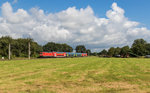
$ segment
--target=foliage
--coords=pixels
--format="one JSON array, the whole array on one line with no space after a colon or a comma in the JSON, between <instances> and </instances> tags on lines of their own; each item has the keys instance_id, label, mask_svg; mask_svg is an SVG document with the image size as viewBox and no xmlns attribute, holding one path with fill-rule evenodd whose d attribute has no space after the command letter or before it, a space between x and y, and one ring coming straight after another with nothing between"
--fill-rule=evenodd
<instances>
[{"instance_id":1,"label":"foliage","mask_svg":"<svg viewBox=\"0 0 150 93\"><path fill-rule=\"evenodd\" d=\"M150 43L146 43L148 44L145 44L146 51L146 55L150 55Z\"/></svg>"},{"instance_id":2,"label":"foliage","mask_svg":"<svg viewBox=\"0 0 150 93\"><path fill-rule=\"evenodd\" d=\"M73 50L74 49L70 46L66 44L62 44L51 42L49 42L42 47L43 46L41 46L36 42L32 39L30 38L24 38L12 39L11 37L8 36L2 37L0 39L0 56L8 57L8 46L10 42L11 46L11 57L28 57L28 45L30 41L31 57L37 57L41 51L52 52L50 51L63 52L72 52ZM87 53L88 53L89 56L91 54L91 51L88 49L87 51L85 47L86 46L80 45L82 46L77 46L77 50L79 48L78 52Z\"/></svg>"},{"instance_id":3,"label":"foliage","mask_svg":"<svg viewBox=\"0 0 150 93\"><path fill-rule=\"evenodd\" d=\"M115 56L120 55L121 49L122 48L117 47L117 49L116 47L113 55Z\"/></svg>"},{"instance_id":4,"label":"foliage","mask_svg":"<svg viewBox=\"0 0 150 93\"><path fill-rule=\"evenodd\" d=\"M125 46L121 48L120 55L123 57L128 57L129 55L130 50L129 46Z\"/></svg>"},{"instance_id":5,"label":"foliage","mask_svg":"<svg viewBox=\"0 0 150 93\"><path fill-rule=\"evenodd\" d=\"M86 49L84 45L80 45L76 46L75 50L76 50L77 53L86 53Z\"/></svg>"},{"instance_id":6,"label":"foliage","mask_svg":"<svg viewBox=\"0 0 150 93\"><path fill-rule=\"evenodd\" d=\"M7 36L5 37L1 37L0 40L0 55L3 56L7 56L8 54L8 47L9 43L12 44L13 44L13 41L11 37Z\"/></svg>"},{"instance_id":7,"label":"foliage","mask_svg":"<svg viewBox=\"0 0 150 93\"><path fill-rule=\"evenodd\" d=\"M28 55L28 44L30 41L31 49L31 57L36 57L40 54L38 53L42 51L50 52L54 51L59 52L72 52L73 50L74 49L70 46L66 44L55 43L53 42L49 42L42 47L36 42L33 39L27 38L12 39L11 37L7 36L0 38L0 56L8 57L8 46L10 43L11 47L11 56L14 57L27 57ZM75 49L77 53L87 53L88 55L92 55L97 56L97 55L113 57L119 56L121 55L123 57L128 57L129 55L132 56L136 57L141 56L150 55L150 43L148 43L143 39L135 39L133 43L131 47L131 48L128 46L123 46L122 48L118 47L117 48L113 47L109 48L108 51L106 50L105 49L98 53L97 52L91 53L91 50L89 49L86 50L85 46L83 45L77 45Z\"/></svg>"},{"instance_id":8,"label":"foliage","mask_svg":"<svg viewBox=\"0 0 150 93\"><path fill-rule=\"evenodd\" d=\"M96 52L91 53L92 56L98 56L98 53Z\"/></svg>"},{"instance_id":9,"label":"foliage","mask_svg":"<svg viewBox=\"0 0 150 93\"><path fill-rule=\"evenodd\" d=\"M104 49L98 54L101 55L105 56L109 53L106 52L108 51Z\"/></svg>"},{"instance_id":10,"label":"foliage","mask_svg":"<svg viewBox=\"0 0 150 93\"><path fill-rule=\"evenodd\" d=\"M87 55L91 55L91 50L89 49L86 50Z\"/></svg>"},{"instance_id":11,"label":"foliage","mask_svg":"<svg viewBox=\"0 0 150 93\"><path fill-rule=\"evenodd\" d=\"M51 42L49 42L43 46L43 51L51 52L55 51L56 52L72 52L73 50L74 49L70 46L66 44L62 44Z\"/></svg>"},{"instance_id":12,"label":"foliage","mask_svg":"<svg viewBox=\"0 0 150 93\"><path fill-rule=\"evenodd\" d=\"M132 48L131 48L133 53L138 55L141 56L145 56L147 51L146 48L146 46L147 42L143 39L138 39L134 40L134 43L132 44Z\"/></svg>"},{"instance_id":13,"label":"foliage","mask_svg":"<svg viewBox=\"0 0 150 93\"><path fill-rule=\"evenodd\" d=\"M138 39L134 40L134 41L131 48L128 46L124 46L121 48L117 47L117 48L112 47L108 49L108 51L107 55L111 57L116 57L118 54L118 56L121 55L121 57L129 57L127 56L136 57L141 56L150 55L150 43L148 43L143 39ZM107 53L105 52L107 51L103 50L98 54L103 55Z\"/></svg>"},{"instance_id":14,"label":"foliage","mask_svg":"<svg viewBox=\"0 0 150 93\"><path fill-rule=\"evenodd\" d=\"M116 48L112 47L108 50L108 55L111 57L114 55L115 49Z\"/></svg>"},{"instance_id":15,"label":"foliage","mask_svg":"<svg viewBox=\"0 0 150 93\"><path fill-rule=\"evenodd\" d=\"M25 39L21 38L17 39L12 39L11 37L5 36L7 37L1 37L0 40L0 55L6 57L8 56L8 45L10 42L11 46L11 53L13 57L27 57L28 55L28 44L30 41L31 45L31 55L32 57L36 57L39 53L41 50L42 52L42 47L35 42L31 39L27 39L29 38Z\"/></svg>"}]
</instances>

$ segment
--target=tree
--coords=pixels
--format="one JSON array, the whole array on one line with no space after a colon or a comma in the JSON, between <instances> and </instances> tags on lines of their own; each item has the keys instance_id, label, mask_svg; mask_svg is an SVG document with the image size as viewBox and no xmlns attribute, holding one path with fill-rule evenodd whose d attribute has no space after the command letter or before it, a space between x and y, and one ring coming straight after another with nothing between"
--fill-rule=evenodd
<instances>
[{"instance_id":1,"label":"tree","mask_svg":"<svg viewBox=\"0 0 150 93\"><path fill-rule=\"evenodd\" d=\"M146 51L146 55L150 55L150 43L148 43L145 45Z\"/></svg>"},{"instance_id":2,"label":"tree","mask_svg":"<svg viewBox=\"0 0 150 93\"><path fill-rule=\"evenodd\" d=\"M142 56L146 55L147 49L146 51L146 46L147 42L143 39L138 39L134 40L134 43L132 45L131 51L132 50L134 54L136 54L140 56Z\"/></svg>"},{"instance_id":3,"label":"tree","mask_svg":"<svg viewBox=\"0 0 150 93\"><path fill-rule=\"evenodd\" d=\"M75 50L76 50L77 53L86 53L86 49L84 45L80 45L76 46Z\"/></svg>"},{"instance_id":4,"label":"tree","mask_svg":"<svg viewBox=\"0 0 150 93\"><path fill-rule=\"evenodd\" d=\"M50 52L55 51L55 43L53 42L49 42L43 46L43 51L45 51Z\"/></svg>"},{"instance_id":5,"label":"tree","mask_svg":"<svg viewBox=\"0 0 150 93\"><path fill-rule=\"evenodd\" d=\"M120 55L121 49L122 48L117 47L116 49L115 47L114 56Z\"/></svg>"},{"instance_id":6,"label":"tree","mask_svg":"<svg viewBox=\"0 0 150 93\"><path fill-rule=\"evenodd\" d=\"M21 38L17 39L14 39L12 44L11 45L12 49L12 53L15 58L15 56L18 57L28 57L29 59L29 45L28 47L29 43L29 39L26 39ZM30 41L30 56L35 57L37 57L39 54L41 50L42 52L42 47L40 45L39 46L37 42L34 42L31 38Z\"/></svg>"},{"instance_id":7,"label":"tree","mask_svg":"<svg viewBox=\"0 0 150 93\"><path fill-rule=\"evenodd\" d=\"M91 54L91 50L89 49L87 49L86 52L88 56Z\"/></svg>"},{"instance_id":8,"label":"tree","mask_svg":"<svg viewBox=\"0 0 150 93\"><path fill-rule=\"evenodd\" d=\"M112 47L108 50L108 55L111 57L114 55L115 49L116 48Z\"/></svg>"},{"instance_id":9,"label":"tree","mask_svg":"<svg viewBox=\"0 0 150 93\"><path fill-rule=\"evenodd\" d=\"M96 56L98 56L98 53L96 52L92 53L91 54L91 55Z\"/></svg>"},{"instance_id":10,"label":"tree","mask_svg":"<svg viewBox=\"0 0 150 93\"><path fill-rule=\"evenodd\" d=\"M28 56L29 52L29 40L27 39L21 38L19 38L15 40L16 45L15 43L13 46L13 51L14 53L12 54L16 54L17 57L28 57L29 55ZM31 45L32 43L34 41L31 41Z\"/></svg>"},{"instance_id":11,"label":"tree","mask_svg":"<svg viewBox=\"0 0 150 93\"><path fill-rule=\"evenodd\" d=\"M99 54L103 56L106 56L107 54L107 50L103 49Z\"/></svg>"},{"instance_id":12,"label":"tree","mask_svg":"<svg viewBox=\"0 0 150 93\"><path fill-rule=\"evenodd\" d=\"M43 51L42 48L43 47L37 44L39 43L35 42L32 42L31 45L31 56L34 57L38 57L40 52Z\"/></svg>"},{"instance_id":13,"label":"tree","mask_svg":"<svg viewBox=\"0 0 150 93\"><path fill-rule=\"evenodd\" d=\"M43 46L43 51L51 52L55 51L58 52L72 52L73 50L74 49L70 46L66 44L62 44L51 42L49 42Z\"/></svg>"},{"instance_id":14,"label":"tree","mask_svg":"<svg viewBox=\"0 0 150 93\"><path fill-rule=\"evenodd\" d=\"M128 57L129 55L130 50L129 46L125 46L121 48L120 55L123 57Z\"/></svg>"},{"instance_id":15,"label":"tree","mask_svg":"<svg viewBox=\"0 0 150 93\"><path fill-rule=\"evenodd\" d=\"M61 50L59 51L64 52L72 52L73 50L74 49L70 46L66 44L59 44L61 48L60 47Z\"/></svg>"},{"instance_id":16,"label":"tree","mask_svg":"<svg viewBox=\"0 0 150 93\"><path fill-rule=\"evenodd\" d=\"M1 37L0 40L0 55L3 56L8 57L9 60L11 57L11 45L13 41L13 39L11 37L7 36L3 37Z\"/></svg>"}]
</instances>

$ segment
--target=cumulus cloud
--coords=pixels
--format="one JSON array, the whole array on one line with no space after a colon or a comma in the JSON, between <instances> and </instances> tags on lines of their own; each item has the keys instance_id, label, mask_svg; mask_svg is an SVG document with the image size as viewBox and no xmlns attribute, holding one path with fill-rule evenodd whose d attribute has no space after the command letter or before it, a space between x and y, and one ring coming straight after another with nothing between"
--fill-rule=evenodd
<instances>
[{"instance_id":1,"label":"cumulus cloud","mask_svg":"<svg viewBox=\"0 0 150 93\"><path fill-rule=\"evenodd\" d=\"M47 14L42 10L37 8L33 8L28 11L27 11L23 9L19 9L15 12L14 13L12 6L7 2L2 5L2 15L0 18L0 36L4 36L9 35L15 38L27 37L29 36L39 43L42 44L52 41L54 42L65 43L71 44L69 45L74 46L78 44L83 44L94 51L98 51L99 49L106 48L113 46L120 46L129 44L130 45L133 41L135 39L139 38L143 38L147 40L149 40L150 34L150 30L149 30L145 27L139 27L140 23L138 22L128 20L128 18L124 16L125 11L122 8L118 7L117 3L113 3L111 9L106 12L106 17L108 18L101 18L94 16L94 12L90 6L84 9L83 8L79 9L76 9L76 7L69 7L68 9L61 11L57 13L51 13Z\"/></svg>"}]
</instances>

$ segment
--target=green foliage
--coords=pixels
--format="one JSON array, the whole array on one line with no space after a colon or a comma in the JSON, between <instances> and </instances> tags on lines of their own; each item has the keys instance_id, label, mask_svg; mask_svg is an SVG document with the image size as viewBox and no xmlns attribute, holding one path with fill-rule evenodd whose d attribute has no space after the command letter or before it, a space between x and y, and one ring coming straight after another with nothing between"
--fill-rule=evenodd
<instances>
[{"instance_id":1,"label":"green foliage","mask_svg":"<svg viewBox=\"0 0 150 93\"><path fill-rule=\"evenodd\" d=\"M146 50L146 54L149 55L150 55L150 43L147 43L145 46Z\"/></svg>"},{"instance_id":2,"label":"green foliage","mask_svg":"<svg viewBox=\"0 0 150 93\"><path fill-rule=\"evenodd\" d=\"M21 38L17 39L12 39L11 37L5 36L7 37L1 37L0 40L0 55L6 57L8 56L8 45L10 42L11 46L11 54L13 55L10 55L14 58L15 57L27 57L28 55L28 44L30 41L31 45L31 55L32 57L36 57L39 53L41 50L42 52L42 47L35 42L31 39L28 38L26 39Z\"/></svg>"},{"instance_id":3,"label":"green foliage","mask_svg":"<svg viewBox=\"0 0 150 93\"><path fill-rule=\"evenodd\" d=\"M129 54L130 50L129 46L125 46L121 48L120 55L122 55L122 57L127 57Z\"/></svg>"},{"instance_id":4,"label":"green foliage","mask_svg":"<svg viewBox=\"0 0 150 93\"><path fill-rule=\"evenodd\" d=\"M73 50L74 49L70 46L66 44L62 44L51 42L49 42L43 46L43 51L54 52L52 51L61 52L72 52Z\"/></svg>"},{"instance_id":5,"label":"green foliage","mask_svg":"<svg viewBox=\"0 0 150 93\"><path fill-rule=\"evenodd\" d=\"M118 47L116 48L115 49L113 56L114 54L114 56L119 55L120 55L121 50L122 49Z\"/></svg>"},{"instance_id":6,"label":"green foliage","mask_svg":"<svg viewBox=\"0 0 150 93\"><path fill-rule=\"evenodd\" d=\"M77 53L86 53L86 49L84 45L80 45L76 46L75 50L76 50Z\"/></svg>"},{"instance_id":7,"label":"green foliage","mask_svg":"<svg viewBox=\"0 0 150 93\"><path fill-rule=\"evenodd\" d=\"M91 50L89 49L86 50L87 55L91 55Z\"/></svg>"},{"instance_id":8,"label":"green foliage","mask_svg":"<svg viewBox=\"0 0 150 93\"><path fill-rule=\"evenodd\" d=\"M114 55L115 49L116 48L112 47L108 50L108 55L112 57Z\"/></svg>"},{"instance_id":9,"label":"green foliage","mask_svg":"<svg viewBox=\"0 0 150 93\"><path fill-rule=\"evenodd\" d=\"M98 53L96 52L91 53L92 56L98 56Z\"/></svg>"},{"instance_id":10,"label":"green foliage","mask_svg":"<svg viewBox=\"0 0 150 93\"><path fill-rule=\"evenodd\" d=\"M134 40L134 41L131 48L128 46L124 46L121 48L118 47L116 48L113 47L109 48L107 55L111 57L113 56L120 55L122 56L120 57L129 57L129 56L133 57L137 57L141 56L150 55L150 43L148 43L143 39L138 39ZM104 55L106 52L107 51L103 50L100 52L100 55Z\"/></svg>"},{"instance_id":11,"label":"green foliage","mask_svg":"<svg viewBox=\"0 0 150 93\"><path fill-rule=\"evenodd\" d=\"M132 44L132 48L131 49L133 53L138 55L141 56L145 56L147 52L147 51L146 47L147 43L144 39L138 39L134 40L134 43Z\"/></svg>"},{"instance_id":12,"label":"green foliage","mask_svg":"<svg viewBox=\"0 0 150 93\"><path fill-rule=\"evenodd\" d=\"M3 56L7 56L8 54L8 47L9 43L12 44L13 42L12 38L8 36L4 36L6 37L1 37L0 40L0 55Z\"/></svg>"},{"instance_id":13,"label":"green foliage","mask_svg":"<svg viewBox=\"0 0 150 93\"><path fill-rule=\"evenodd\" d=\"M49 42L43 46L43 51L52 52L52 51L56 51L55 44L54 42Z\"/></svg>"},{"instance_id":14,"label":"green foliage","mask_svg":"<svg viewBox=\"0 0 150 93\"><path fill-rule=\"evenodd\" d=\"M109 53L106 52L108 51L104 49L98 54L105 56Z\"/></svg>"},{"instance_id":15,"label":"green foliage","mask_svg":"<svg viewBox=\"0 0 150 93\"><path fill-rule=\"evenodd\" d=\"M54 51L59 52L72 52L73 50L74 49L70 46L66 44L62 44L51 42L49 42L42 47L36 41L35 43L33 39L28 38L24 39L26 38L12 39L11 37L7 36L0 38L0 56L8 57L8 46L10 43L11 47L11 56L14 57L27 57L28 55L28 44L30 41L31 47L31 57L36 57L38 56L40 51L45 51L50 52ZM90 49L86 50L85 46L83 45L79 45L75 48L77 53L87 53L89 55L93 55L97 56L98 54L104 56L114 57L118 55L121 55L123 57L128 57L129 55L132 56L136 57L141 56L150 55L150 43L148 43L143 39L135 39L133 43L131 49L129 46L125 46L121 48L117 47L117 48L112 47L108 49L108 51L104 50L106 49L102 50L100 53L94 52L96 53L91 53Z\"/></svg>"}]
</instances>

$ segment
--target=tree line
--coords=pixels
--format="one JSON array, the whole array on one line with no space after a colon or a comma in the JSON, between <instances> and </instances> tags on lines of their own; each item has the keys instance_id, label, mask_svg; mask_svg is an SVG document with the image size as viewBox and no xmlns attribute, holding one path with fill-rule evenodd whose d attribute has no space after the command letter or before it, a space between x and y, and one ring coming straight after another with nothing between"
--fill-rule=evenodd
<instances>
[{"instance_id":1,"label":"tree line","mask_svg":"<svg viewBox=\"0 0 150 93\"><path fill-rule=\"evenodd\" d=\"M70 45L57 43L52 42L48 42L48 43L42 46L40 45L32 39L30 38L22 38L14 39L8 36L5 36L0 38L0 57L9 57L10 54L11 56L11 58L16 57L38 57L40 52L44 51L45 52L54 52L52 51L59 52L73 52L73 48ZM84 45L77 45L75 49L77 53L87 53L89 55L108 57L130 57L128 56L135 57L149 55L150 55L150 43L149 43L143 39L135 39L131 47L127 46L119 47L110 47L108 50L104 49L102 51L98 52L91 53L91 50L86 48ZM29 48L30 45L30 50Z\"/></svg>"},{"instance_id":2,"label":"tree line","mask_svg":"<svg viewBox=\"0 0 150 93\"><path fill-rule=\"evenodd\" d=\"M104 49L100 52L98 53L94 53L97 55L102 56L106 57L104 56L109 57L136 57L150 55L150 43L149 43L143 39L138 39L134 40L134 41L131 47L127 46L129 45L125 46L124 46L120 48L121 47L115 47L117 48L113 47L110 47L108 50Z\"/></svg>"},{"instance_id":3,"label":"tree line","mask_svg":"<svg viewBox=\"0 0 150 93\"><path fill-rule=\"evenodd\" d=\"M29 54L33 57L37 57L38 54L41 50L42 52L42 46L41 46L36 42L32 41L34 40L29 38L24 39L26 38L12 39L11 37L8 36L2 37L0 39L0 56L3 57L8 57L9 53L9 44L11 48L10 53L11 51L11 55L12 59L14 57L28 57L28 44L30 43L31 54Z\"/></svg>"},{"instance_id":4,"label":"tree line","mask_svg":"<svg viewBox=\"0 0 150 93\"><path fill-rule=\"evenodd\" d=\"M66 44L62 44L51 42L49 42L43 46L43 51L52 52L54 51L59 52L73 52L73 48L70 46ZM85 49L87 48L83 45L77 45L75 49L77 53L87 53L89 56L91 54L91 50L89 49Z\"/></svg>"},{"instance_id":5,"label":"tree line","mask_svg":"<svg viewBox=\"0 0 150 93\"><path fill-rule=\"evenodd\" d=\"M42 46L40 45L32 39L30 38L22 38L14 39L8 36L4 36L6 37L1 37L0 40L0 57L4 57L9 58L9 55L11 55L11 58L18 57L38 57L40 52L44 51L45 52L54 52L52 51L59 52L73 52L73 49L70 45L57 43L52 42L48 42L48 43ZM89 55L91 52L88 48L87 50L84 45L77 45L79 46L75 46L77 47L75 48L78 53L86 53L86 51Z\"/></svg>"}]
</instances>

